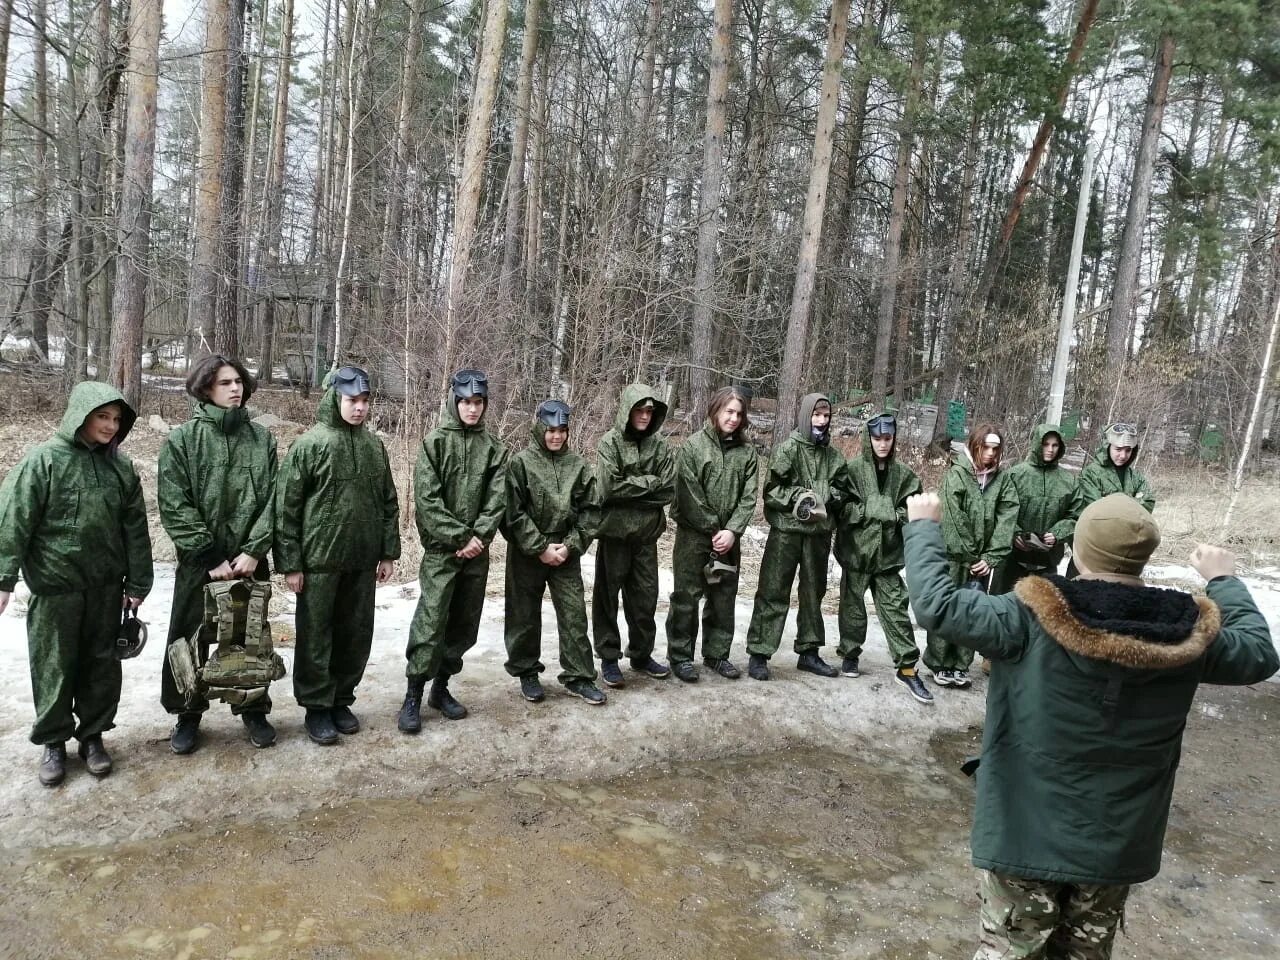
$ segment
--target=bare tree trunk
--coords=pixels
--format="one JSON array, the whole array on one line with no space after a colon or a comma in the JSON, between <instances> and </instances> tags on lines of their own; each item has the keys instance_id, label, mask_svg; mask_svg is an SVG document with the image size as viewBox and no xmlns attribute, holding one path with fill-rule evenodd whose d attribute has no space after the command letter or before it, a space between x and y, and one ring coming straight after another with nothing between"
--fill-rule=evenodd
<instances>
[{"instance_id":1,"label":"bare tree trunk","mask_svg":"<svg viewBox=\"0 0 1280 960\"><path fill-rule=\"evenodd\" d=\"M731 37L734 9L733 0L715 0L710 55L703 165L698 213L690 352L691 409L698 411L705 408L710 392L710 375L715 277L724 145Z\"/></svg>"},{"instance_id":2,"label":"bare tree trunk","mask_svg":"<svg viewBox=\"0 0 1280 960\"><path fill-rule=\"evenodd\" d=\"M123 393L127 401L137 410L141 396L141 352L149 261L151 204L156 134L156 112L159 65L159 44L163 15L163 0L131 0L129 15L129 70L123 189L119 209L119 253L112 316L113 326L108 378Z\"/></svg>"},{"instance_id":3,"label":"bare tree trunk","mask_svg":"<svg viewBox=\"0 0 1280 960\"><path fill-rule=\"evenodd\" d=\"M503 259L499 276L499 295L505 301L512 296L513 277L518 267L522 236L521 223L526 156L530 124L530 109L533 74L539 36L540 0L526 0L524 32L515 103L515 124L513 132L510 162L508 166L506 186L506 216Z\"/></svg>"},{"instance_id":4,"label":"bare tree trunk","mask_svg":"<svg viewBox=\"0 0 1280 960\"><path fill-rule=\"evenodd\" d=\"M833 149L835 120L838 104L850 5L850 0L832 0L812 159L789 323L787 328L782 370L779 381L777 414L773 432L773 446L777 447L786 437L794 424L795 407L800 391L801 367L808 342L810 314Z\"/></svg>"},{"instance_id":5,"label":"bare tree trunk","mask_svg":"<svg viewBox=\"0 0 1280 960\"><path fill-rule=\"evenodd\" d=\"M30 288L32 341L42 361L47 361L49 353L48 319L55 288L52 278L54 254L51 250L49 159L49 83L47 53L47 0L34 0L31 8L32 24L35 30L33 42L34 76L33 105L35 117L34 148L36 201L34 207L36 230L33 244Z\"/></svg>"},{"instance_id":6,"label":"bare tree trunk","mask_svg":"<svg viewBox=\"0 0 1280 960\"><path fill-rule=\"evenodd\" d=\"M1126 358L1126 346L1135 303L1143 234L1149 209L1153 170L1173 65L1175 43L1171 32L1160 37L1134 168L1107 328L1107 345L1103 385L1119 384ZM1098 397L1095 413L1095 423L1102 424L1109 418L1110 401L1105 393Z\"/></svg>"},{"instance_id":7,"label":"bare tree trunk","mask_svg":"<svg viewBox=\"0 0 1280 960\"><path fill-rule=\"evenodd\" d=\"M632 148L628 173L630 177L623 214L623 226L634 234L639 230L640 213L653 138L652 126L657 47L663 10L662 0L648 0L644 54L639 81L637 103L633 113Z\"/></svg>"},{"instance_id":8,"label":"bare tree trunk","mask_svg":"<svg viewBox=\"0 0 1280 960\"><path fill-rule=\"evenodd\" d=\"M245 163L245 57L244 44L246 0L229 0L229 44L226 54L227 67L225 124L222 158L223 169L219 231L221 282L215 319L214 344L217 351L227 356L239 357L239 338L241 279L240 227Z\"/></svg>"},{"instance_id":9,"label":"bare tree trunk","mask_svg":"<svg viewBox=\"0 0 1280 960\"><path fill-rule=\"evenodd\" d=\"M443 358L445 370L453 368L457 350L456 335L477 227L478 204L483 183L484 162L489 146L490 127L501 71L501 59L509 0L489 0L467 129L454 215L453 248L446 304L446 340Z\"/></svg>"},{"instance_id":10,"label":"bare tree trunk","mask_svg":"<svg viewBox=\"0 0 1280 960\"><path fill-rule=\"evenodd\" d=\"M391 147L392 162L388 185L389 194L382 235L379 295L384 298L392 286L398 259L402 251L399 241L400 227L404 200L408 187L405 181L408 166L410 121L414 98L415 81L422 37L421 22L422 0L415 0L409 7L408 35L399 84L400 93L398 102Z\"/></svg>"},{"instance_id":11,"label":"bare tree trunk","mask_svg":"<svg viewBox=\"0 0 1280 960\"><path fill-rule=\"evenodd\" d=\"M343 168L344 172L344 199L340 230L339 256L336 269L333 323L333 362L338 363L344 349L346 290L350 252L355 187L356 141L362 80L365 72L358 66L357 44L361 37L361 28L364 0L354 0L350 23L347 63L345 69L346 91L346 131Z\"/></svg>"},{"instance_id":12,"label":"bare tree trunk","mask_svg":"<svg viewBox=\"0 0 1280 960\"><path fill-rule=\"evenodd\" d=\"M283 0L271 142L266 186L264 192L265 201L262 270L269 285L275 280L279 265L282 227L286 139L292 62L292 45L294 25L294 0ZM269 291L264 304L262 323L262 341L258 379L269 382L273 376L274 360L273 354L276 300Z\"/></svg>"},{"instance_id":13,"label":"bare tree trunk","mask_svg":"<svg viewBox=\"0 0 1280 960\"><path fill-rule=\"evenodd\" d=\"M0 105L5 103L8 58L12 17L14 0L0 0ZM3 140L4 120L6 111L0 106L0 150L3 146Z\"/></svg>"},{"instance_id":14,"label":"bare tree trunk","mask_svg":"<svg viewBox=\"0 0 1280 960\"><path fill-rule=\"evenodd\" d=\"M880 295L872 375L871 393L876 403L882 403L886 393L890 370L889 363L902 240L914 140L914 127L927 47L924 30L918 30L914 39L906 102L901 119L890 214L880 281Z\"/></svg>"}]
</instances>

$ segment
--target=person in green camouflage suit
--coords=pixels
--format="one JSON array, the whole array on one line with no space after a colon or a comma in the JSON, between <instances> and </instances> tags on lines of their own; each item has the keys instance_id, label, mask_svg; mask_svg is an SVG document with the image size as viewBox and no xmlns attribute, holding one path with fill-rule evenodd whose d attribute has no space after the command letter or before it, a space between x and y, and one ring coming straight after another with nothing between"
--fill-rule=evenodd
<instances>
[{"instance_id":1,"label":"person in green camouflage suit","mask_svg":"<svg viewBox=\"0 0 1280 960\"><path fill-rule=\"evenodd\" d=\"M489 386L484 372L470 367L454 373L439 425L424 438L416 465L414 483L416 522L423 548L419 572L420 592L408 639L406 655L407 690L398 719L398 729L410 734L421 730L421 704L427 679L433 683L426 704L454 721L468 714L448 689L449 678L462 670L464 655L477 641L489 565L489 547L503 519L506 505L506 475L508 456L505 446L484 426Z\"/></svg>"},{"instance_id":2,"label":"person in green camouflage suit","mask_svg":"<svg viewBox=\"0 0 1280 960\"><path fill-rule=\"evenodd\" d=\"M1136 424L1124 423L1112 423L1105 428L1102 441L1091 459L1080 472L1074 493L1067 525L1067 537L1071 535L1076 519L1090 504L1107 495L1119 493L1132 497L1150 512L1154 511L1155 497L1146 478L1135 466L1140 453L1139 432ZM1077 573L1073 560L1068 566L1067 577L1074 577Z\"/></svg>"},{"instance_id":3,"label":"person in green camouflage suit","mask_svg":"<svg viewBox=\"0 0 1280 960\"><path fill-rule=\"evenodd\" d=\"M600 520L595 474L583 458L568 449L570 409L562 400L548 400L539 405L532 425L529 445L510 459L506 479L506 515L501 529L507 542L504 633L508 658L504 669L520 681L522 695L532 703L545 699L538 675L544 668L541 659L542 594L549 588L556 616L559 639L560 683L572 694L596 706L605 703L606 697L594 684L596 674L588 632L581 558L594 536Z\"/></svg>"},{"instance_id":4,"label":"person in green camouflage suit","mask_svg":"<svg viewBox=\"0 0 1280 960\"><path fill-rule=\"evenodd\" d=\"M867 635L868 619L865 596L869 589L895 666L895 679L918 701L929 705L934 699L917 675L916 666L920 656L908 612L908 598L900 573L904 562L901 528L906 518L906 498L922 491L919 476L895 458L897 422L892 412L883 412L867 420L861 452L846 463L852 495L836 533L835 555L842 567L839 614L841 674L847 677L860 676L860 655Z\"/></svg>"},{"instance_id":5,"label":"person in green camouflage suit","mask_svg":"<svg viewBox=\"0 0 1280 960\"><path fill-rule=\"evenodd\" d=\"M748 427L748 399L741 389L727 385L714 392L709 403L706 425L679 448L673 517L677 525L673 555L674 586L666 622L667 647L673 673L684 682L697 682L699 672L692 661L698 629L698 606L705 596L702 618L702 647L704 664L721 676L735 680L741 673L729 659L734 633L734 612L741 555L739 541L755 511L759 457L744 435ZM734 568L735 573L722 572L713 584L704 570L713 559Z\"/></svg>"},{"instance_id":6,"label":"person in green camouflage suit","mask_svg":"<svg viewBox=\"0 0 1280 960\"><path fill-rule=\"evenodd\" d=\"M779 648L790 604L791 589L798 573L799 608L795 644L798 669L831 678L839 673L821 658L819 651L826 640L821 605L825 590L833 529L851 493L844 457L830 445L831 402L825 394L809 393L800 399L796 430L772 453L764 486L764 505L769 528L747 639L749 676L758 680L770 680L768 661Z\"/></svg>"},{"instance_id":7,"label":"person in green camouflage suit","mask_svg":"<svg viewBox=\"0 0 1280 960\"><path fill-rule=\"evenodd\" d=\"M360 729L360 722L351 709L372 648L376 584L389 581L401 552L398 498L385 446L365 425L370 408L370 380L364 369L346 365L326 377L326 390L318 405L315 425L295 441L281 464L277 480L275 554L277 568L297 597L294 690L298 704L304 708L307 736L320 745L330 745Z\"/></svg>"},{"instance_id":8,"label":"person in green camouflage suit","mask_svg":"<svg viewBox=\"0 0 1280 960\"><path fill-rule=\"evenodd\" d=\"M1074 475L1059 465L1066 448L1057 425L1040 424L1033 430L1025 459L1006 471L1007 479L1015 488L1019 504L1010 554L996 570L992 594L1008 593L1021 578L1032 574L1056 571L1064 555L1066 542L1074 526L1071 512L1076 483ZM1026 534L1034 534L1048 549L1040 549L1026 538Z\"/></svg>"},{"instance_id":9,"label":"person in green camouflage suit","mask_svg":"<svg viewBox=\"0 0 1280 960\"><path fill-rule=\"evenodd\" d=\"M670 446L660 433L668 408L646 384L632 383L622 390L614 426L602 437L597 450L597 475L603 511L597 540L592 609L592 629L596 654L601 660L601 677L611 688L625 685L618 662L623 652L618 620L618 604L620 594L628 633L626 653L633 669L657 679L669 676L669 667L652 657L657 634L655 618L659 584L657 542L667 526L663 508L672 501L675 491L675 459Z\"/></svg>"},{"instance_id":10,"label":"person in green camouflage suit","mask_svg":"<svg viewBox=\"0 0 1280 960\"><path fill-rule=\"evenodd\" d=\"M248 577L269 580L268 556L274 535L274 503L277 466L276 442L269 430L251 422L246 406L257 384L240 361L215 354L199 362L190 372L185 386L192 399L192 418L169 433L160 450L157 475L159 512L162 525L174 544L178 558L167 643L195 636L204 620L204 586L212 581ZM161 702L166 711L179 717L169 737L172 752L186 755L196 749L199 724L210 703L203 698L189 705L178 691L167 655L162 660ZM272 708L269 697L246 708L233 704L232 713L241 717L254 747L269 747L277 737L266 716Z\"/></svg>"},{"instance_id":11,"label":"person in green camouflage suit","mask_svg":"<svg viewBox=\"0 0 1280 960\"><path fill-rule=\"evenodd\" d=\"M944 508L943 530L952 582L958 586L969 584L987 593L995 570L1011 552L1018 510L1017 492L1000 466L1004 434L991 423L975 425L963 450L963 459L951 466L945 475L942 491ZM973 651L952 642L943 636L929 632L924 660L938 686L970 687L968 671L973 659Z\"/></svg>"},{"instance_id":12,"label":"person in green camouflage suit","mask_svg":"<svg viewBox=\"0 0 1280 960\"><path fill-rule=\"evenodd\" d=\"M137 473L129 459L118 452L137 417L120 392L107 384L86 381L75 385L55 437L29 450L0 483L0 614L6 607L20 575L31 591L26 621L36 720L29 739L42 747L39 778L47 787L61 783L65 775L65 741L74 736L90 773L100 777L109 774L113 763L102 742L102 733L113 728L121 692L122 670L114 650L124 604L137 609L153 584L152 556L144 498Z\"/></svg>"}]
</instances>

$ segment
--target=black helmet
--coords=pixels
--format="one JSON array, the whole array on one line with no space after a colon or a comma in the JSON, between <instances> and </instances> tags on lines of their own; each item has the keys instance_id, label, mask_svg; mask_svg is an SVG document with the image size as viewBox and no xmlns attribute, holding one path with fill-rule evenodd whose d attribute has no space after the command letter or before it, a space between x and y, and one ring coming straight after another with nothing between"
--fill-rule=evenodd
<instances>
[{"instance_id":1,"label":"black helmet","mask_svg":"<svg viewBox=\"0 0 1280 960\"><path fill-rule=\"evenodd\" d=\"M371 392L369 374L363 369L356 366L343 366L332 374L330 384L334 390L345 396L352 397Z\"/></svg>"},{"instance_id":2,"label":"black helmet","mask_svg":"<svg viewBox=\"0 0 1280 960\"><path fill-rule=\"evenodd\" d=\"M144 648L147 638L147 628L145 623L137 619L136 611L130 607L125 609L114 649L114 655L117 660L123 660L133 658L139 655Z\"/></svg>"},{"instance_id":3,"label":"black helmet","mask_svg":"<svg viewBox=\"0 0 1280 960\"><path fill-rule=\"evenodd\" d=\"M488 382L486 374L481 370L474 368L464 368L454 373L451 379L451 389L454 396L459 399L465 399L475 396L487 399L488 395Z\"/></svg>"},{"instance_id":4,"label":"black helmet","mask_svg":"<svg viewBox=\"0 0 1280 960\"><path fill-rule=\"evenodd\" d=\"M549 428L568 428L571 409L563 400L551 399L541 403L537 409L536 419Z\"/></svg>"}]
</instances>

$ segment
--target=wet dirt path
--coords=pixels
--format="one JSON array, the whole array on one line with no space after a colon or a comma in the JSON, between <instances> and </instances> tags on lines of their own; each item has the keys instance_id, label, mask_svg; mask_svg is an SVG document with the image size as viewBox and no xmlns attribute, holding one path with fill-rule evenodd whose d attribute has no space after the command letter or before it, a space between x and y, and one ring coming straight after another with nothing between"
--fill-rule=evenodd
<instances>
[{"instance_id":1,"label":"wet dirt path","mask_svg":"<svg viewBox=\"0 0 1280 960\"><path fill-rule=\"evenodd\" d=\"M492 958L496 957L709 958L943 958L971 956L977 902L966 842L972 792L956 765L976 744L977 729L936 733L923 753L909 757L888 746L847 754L811 749L655 768L606 781L513 780L410 799L371 799L324 807L293 819L224 825L104 848L60 848L9 852L0 866L5 905L0 953L7 957L195 958ZM1162 875L1135 890L1116 957L1272 958L1280 954L1280 862L1276 855L1275 812L1280 806L1280 691L1270 684L1255 690L1204 690L1191 719Z\"/></svg>"}]
</instances>

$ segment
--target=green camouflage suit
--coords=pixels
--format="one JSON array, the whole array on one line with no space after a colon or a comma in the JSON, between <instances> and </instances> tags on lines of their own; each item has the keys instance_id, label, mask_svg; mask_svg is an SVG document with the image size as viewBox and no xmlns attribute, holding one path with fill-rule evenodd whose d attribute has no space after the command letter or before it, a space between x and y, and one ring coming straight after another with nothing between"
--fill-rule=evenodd
<instances>
[{"instance_id":1,"label":"green camouflage suit","mask_svg":"<svg viewBox=\"0 0 1280 960\"><path fill-rule=\"evenodd\" d=\"M626 655L630 660L651 657L656 639L655 615L658 593L657 542L667 526L663 510L674 498L676 466L671 447L659 433L668 409L645 384L635 383L626 386L620 399L614 427L605 434L598 447L597 475L603 511L597 540L592 610L592 627L596 655L603 660L618 660L623 652L618 624L618 600L620 593L628 632ZM654 402L650 426L639 436L630 426L631 409L647 400Z\"/></svg>"},{"instance_id":2,"label":"green camouflage suit","mask_svg":"<svg viewBox=\"0 0 1280 960\"><path fill-rule=\"evenodd\" d=\"M0 591L12 592L20 574L31 592L26 624L36 720L29 738L38 745L61 743L73 736L80 741L113 728L121 690L122 667L114 655L114 643L121 623L122 595L145 598L153 583L152 558L144 498L133 463L114 449L127 437L137 416L114 387L88 380L75 385L56 436L28 451L0 484ZM111 448L86 444L76 434L92 412L112 402L121 405L121 424Z\"/></svg>"},{"instance_id":3,"label":"green camouflage suit","mask_svg":"<svg viewBox=\"0 0 1280 960\"><path fill-rule=\"evenodd\" d=\"M599 514L596 479L585 460L565 446L553 453L545 447L546 423L534 421L529 445L511 458L506 477L507 503L502 532L507 541L504 632L508 658L504 668L516 678L541 672L541 614L543 593L549 588L556 615L559 638L560 683L595 679L596 673L589 637L580 559L598 528ZM569 560L558 566L545 565L538 557L551 543L563 543L569 550Z\"/></svg>"},{"instance_id":4,"label":"green camouflage suit","mask_svg":"<svg viewBox=\"0 0 1280 960\"><path fill-rule=\"evenodd\" d=\"M1058 960L1107 960L1111 957L1115 932L1122 921L1130 885L1070 884L1033 880L982 870L980 874L980 945L973 960L1037 960L1048 957Z\"/></svg>"},{"instance_id":5,"label":"green camouflage suit","mask_svg":"<svg viewBox=\"0 0 1280 960\"><path fill-rule=\"evenodd\" d=\"M759 461L754 447L744 439L742 429L724 439L710 421L678 450L676 489L673 516L677 526L673 559L674 584L666 625L668 653L673 663L692 660L698 629L698 603L705 597L702 619L702 649L705 659L729 659L734 632L734 608L739 578L733 575L714 585L707 583L703 571L711 556L711 537L725 528L735 535L734 546L719 559L736 567L740 565L740 538L754 515Z\"/></svg>"},{"instance_id":6,"label":"green camouflage suit","mask_svg":"<svg viewBox=\"0 0 1280 960\"><path fill-rule=\"evenodd\" d=\"M321 710L354 704L356 687L362 678L372 645L376 568L380 561L398 559L400 551L398 498L384 444L363 425L354 427L341 418L338 393L329 387L318 404L316 424L293 443L279 468L276 496L275 560L279 573L304 572L303 590L297 595L294 691L300 707Z\"/></svg>"},{"instance_id":7,"label":"green camouflage suit","mask_svg":"<svg viewBox=\"0 0 1280 960\"><path fill-rule=\"evenodd\" d=\"M415 469L414 491L417 525L423 549L419 573L420 592L407 644L407 676L412 679L446 678L461 672L464 654L476 643L483 605L489 564L489 546L503 518L506 502L507 450L484 426L484 417L474 426L465 426L457 415L457 398L449 394L440 423L423 441ZM470 560L454 556L474 537L482 541L487 549Z\"/></svg>"},{"instance_id":8,"label":"green camouflage suit","mask_svg":"<svg viewBox=\"0 0 1280 960\"><path fill-rule=\"evenodd\" d=\"M211 582L207 572L243 553L260 560L253 579L269 580L268 556L274 535L277 458L275 438L268 430L251 422L244 408L223 409L209 402L194 402L192 418L172 431L160 449L158 468L158 502L161 524L174 543L178 558L167 643L195 635L204 619L204 586ZM167 655L162 664L161 703L170 714L207 711L207 699L188 706L177 690ZM270 697L252 704L252 712L270 713ZM244 712L242 705L232 705L233 714Z\"/></svg>"},{"instance_id":9,"label":"green camouflage suit","mask_svg":"<svg viewBox=\"0 0 1280 960\"><path fill-rule=\"evenodd\" d=\"M1133 447L1130 459L1124 468L1117 467L1111 459L1109 445L1105 437L1091 459L1082 469L1078 478L1065 527L1069 538L1073 533L1075 525L1082 511L1098 499L1114 493L1120 493L1133 497L1150 512L1154 512L1155 498L1145 477L1135 466L1140 453L1138 444ZM1078 574L1073 558L1068 567L1067 576L1074 577Z\"/></svg>"},{"instance_id":10,"label":"green camouflage suit","mask_svg":"<svg viewBox=\"0 0 1280 960\"><path fill-rule=\"evenodd\" d=\"M1006 470L1007 479L1014 487L1020 504L1014 532L1052 533L1057 542L1050 551L1020 550L1012 544L1010 554L997 570L992 592L998 594L1011 590L1018 580L1032 573L1055 572L1064 554L1066 541L1075 527L1071 514L1076 481L1074 475L1061 467L1059 462L1065 452L1059 427L1041 423L1033 431L1025 460ZM1048 434L1057 434L1060 444L1059 455L1048 463L1043 458L1043 441Z\"/></svg>"},{"instance_id":11,"label":"green camouflage suit","mask_svg":"<svg viewBox=\"0 0 1280 960\"><path fill-rule=\"evenodd\" d=\"M896 444L884 462L876 461L868 428L864 429L862 454L848 460L847 467L852 496L836 532L835 556L842 566L839 615L840 642L837 654L842 658L859 658L865 642L868 624L865 595L870 589L887 644L897 669L913 667L920 658L908 612L908 597L900 573L904 563L901 527L906 521L906 498L922 491L920 479L911 469L895 460Z\"/></svg>"},{"instance_id":12,"label":"green camouflage suit","mask_svg":"<svg viewBox=\"0 0 1280 960\"><path fill-rule=\"evenodd\" d=\"M974 464L966 446L961 460L949 468L942 487L943 519L942 526L952 582L959 586L973 578L969 568L981 558L995 571L1010 552L1018 511L1017 491L1008 480L1007 472L998 468L984 488L979 486ZM967 671L973 660L973 651L955 644L933 632L928 632L924 661L930 671L949 670Z\"/></svg>"},{"instance_id":13,"label":"green camouflage suit","mask_svg":"<svg viewBox=\"0 0 1280 960\"><path fill-rule=\"evenodd\" d=\"M824 394L806 394L799 404L798 428L772 453L762 495L769 527L747 639L748 654L771 657L779 648L789 608L792 585L799 569L799 607L794 651L798 654L817 650L826 642L821 606L826 587L832 531L850 493L848 475L843 456L829 445L818 446L811 438L810 425L814 407L821 401L830 402ZM792 510L804 490L813 490L827 509L827 518L808 522L795 519Z\"/></svg>"}]
</instances>

